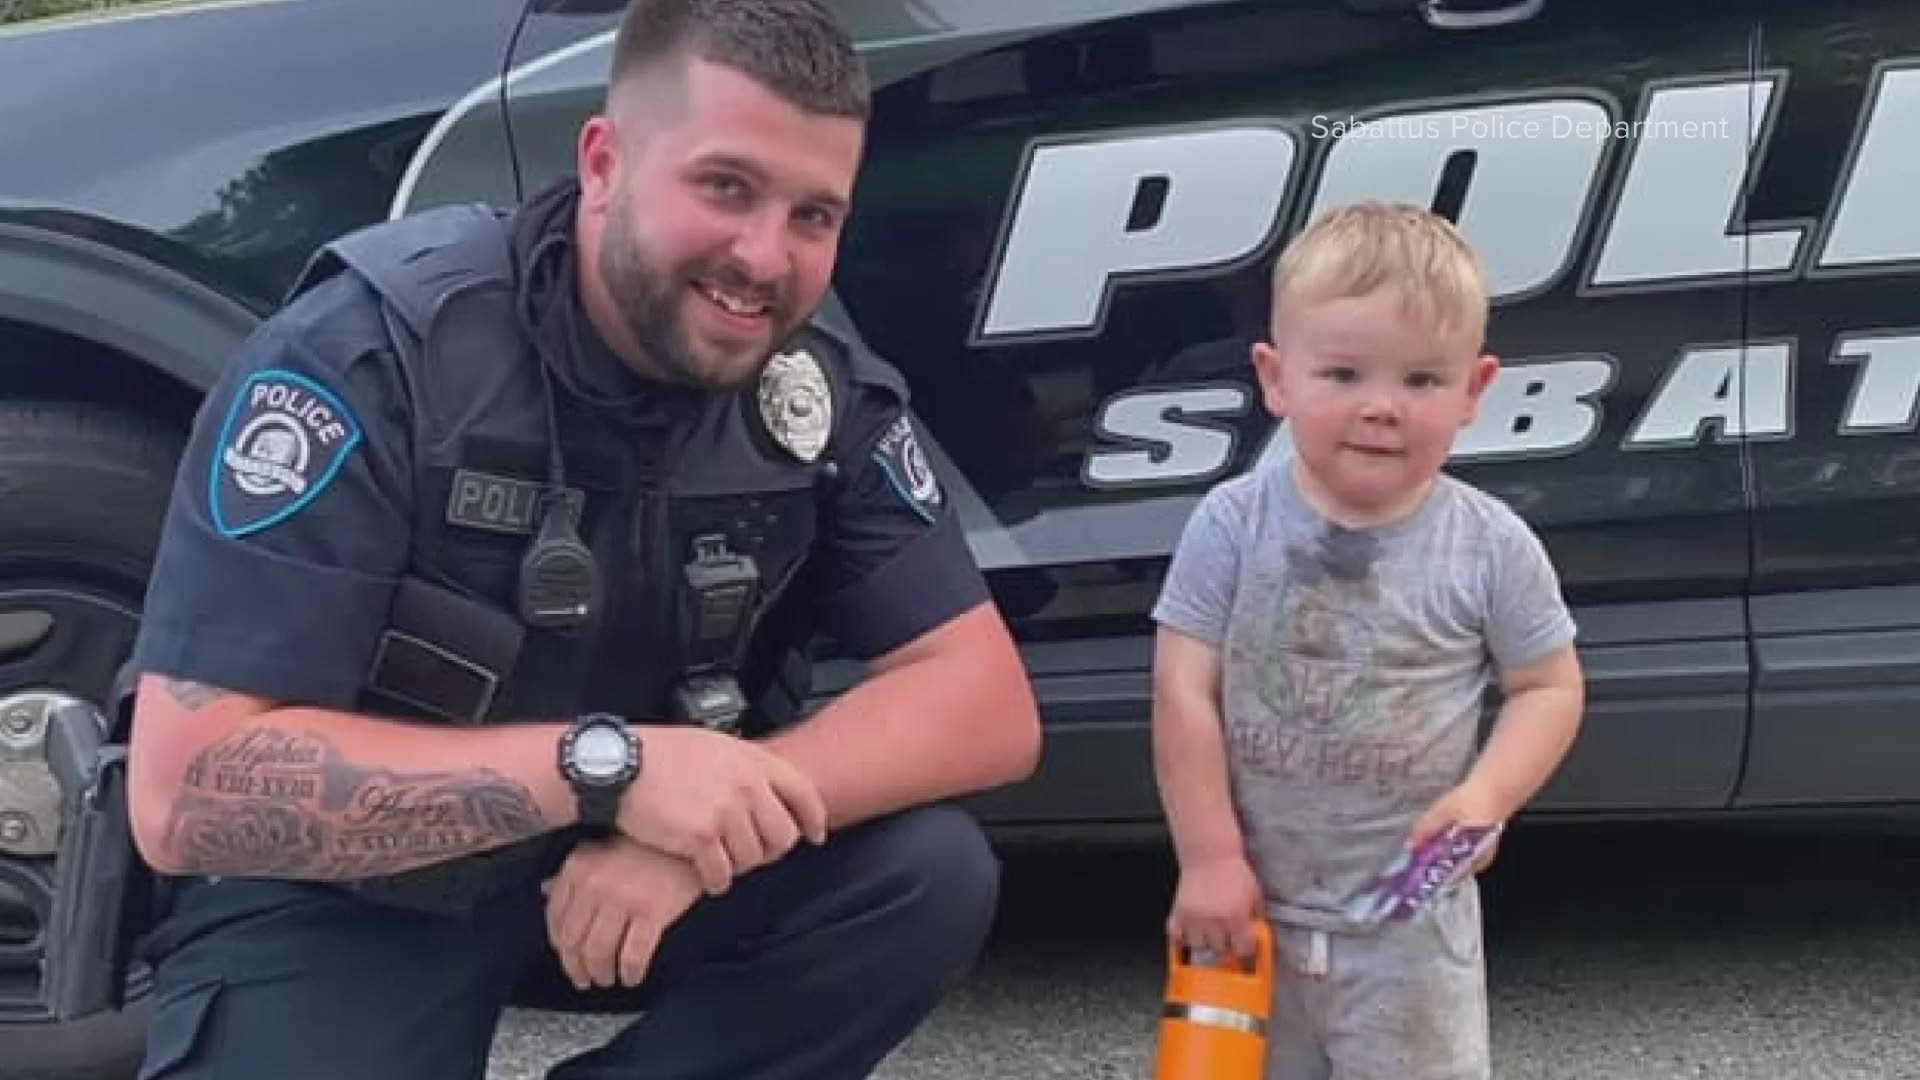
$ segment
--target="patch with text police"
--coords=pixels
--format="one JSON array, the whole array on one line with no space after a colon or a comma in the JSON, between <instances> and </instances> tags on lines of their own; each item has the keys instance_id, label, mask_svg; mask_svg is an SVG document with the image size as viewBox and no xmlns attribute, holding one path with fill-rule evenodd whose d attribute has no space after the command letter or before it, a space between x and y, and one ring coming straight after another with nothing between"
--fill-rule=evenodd
<instances>
[{"instance_id":1,"label":"patch with text police","mask_svg":"<svg viewBox=\"0 0 1920 1080\"><path fill-rule=\"evenodd\" d=\"M882 434L873 450L874 459L886 474L893 488L913 509L930 523L943 500L943 493L936 477L923 452L910 419L903 412Z\"/></svg>"},{"instance_id":2,"label":"patch with text police","mask_svg":"<svg viewBox=\"0 0 1920 1080\"><path fill-rule=\"evenodd\" d=\"M209 471L209 513L219 533L233 539L268 528L308 506L333 480L362 435L359 423L336 395L307 376L271 368L253 374L239 388L229 406Z\"/></svg>"}]
</instances>

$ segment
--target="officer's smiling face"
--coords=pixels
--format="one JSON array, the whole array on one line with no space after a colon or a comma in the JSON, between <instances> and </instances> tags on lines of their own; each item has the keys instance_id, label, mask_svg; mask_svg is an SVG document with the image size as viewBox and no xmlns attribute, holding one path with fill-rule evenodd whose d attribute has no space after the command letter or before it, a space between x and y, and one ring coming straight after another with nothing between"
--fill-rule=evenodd
<instances>
[{"instance_id":1,"label":"officer's smiling face","mask_svg":"<svg viewBox=\"0 0 1920 1080\"><path fill-rule=\"evenodd\" d=\"M582 274L590 313L609 341L645 375L716 388L738 387L754 380L767 359L813 312L828 285L861 154L863 128L855 119L805 113L741 73L695 59L683 73L633 85L611 122L597 116L583 130L580 143Z\"/></svg>"}]
</instances>

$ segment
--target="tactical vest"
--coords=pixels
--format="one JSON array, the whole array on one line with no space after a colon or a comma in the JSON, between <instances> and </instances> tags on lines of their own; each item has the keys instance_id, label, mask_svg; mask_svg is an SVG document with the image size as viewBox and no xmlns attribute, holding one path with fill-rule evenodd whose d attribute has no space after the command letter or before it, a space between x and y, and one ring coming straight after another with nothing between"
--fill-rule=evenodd
<instances>
[{"instance_id":1,"label":"tactical vest","mask_svg":"<svg viewBox=\"0 0 1920 1080\"><path fill-rule=\"evenodd\" d=\"M774 623L812 545L822 501L841 472L837 434L856 380L904 393L890 368L858 363L849 343L811 326L800 348L775 358L755 391L714 395L658 430L634 431L570 394L552 376L520 318L509 215L489 208L457 205L358 231L322 248L295 285L295 295L345 268L377 292L409 400L414 517L409 563L366 678L361 707L367 713L457 724L561 719L602 710L644 722L686 717L704 688L735 678L754 705L748 727L777 725L798 696L778 676L806 668ZM572 626L530 621L517 602L524 557L557 497L595 560L598 591L590 613ZM417 907L458 908L551 868L561 845L549 837L362 884L359 890ZM549 455L554 430L562 434L558 476Z\"/></svg>"}]
</instances>

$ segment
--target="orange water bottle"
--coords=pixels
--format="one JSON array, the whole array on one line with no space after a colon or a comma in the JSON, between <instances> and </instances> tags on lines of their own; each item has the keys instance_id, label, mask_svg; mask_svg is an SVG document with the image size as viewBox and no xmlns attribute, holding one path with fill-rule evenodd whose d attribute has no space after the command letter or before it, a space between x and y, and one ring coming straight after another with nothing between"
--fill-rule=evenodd
<instances>
[{"instance_id":1,"label":"orange water bottle","mask_svg":"<svg viewBox=\"0 0 1920 1080\"><path fill-rule=\"evenodd\" d=\"M1250 968L1240 957L1222 957L1209 964L1195 963L1189 950L1169 940L1169 966L1156 1050L1153 1080L1260 1080L1264 1068L1265 1030L1272 1001L1273 951L1270 929L1264 920L1256 919L1253 927L1256 947Z\"/></svg>"}]
</instances>

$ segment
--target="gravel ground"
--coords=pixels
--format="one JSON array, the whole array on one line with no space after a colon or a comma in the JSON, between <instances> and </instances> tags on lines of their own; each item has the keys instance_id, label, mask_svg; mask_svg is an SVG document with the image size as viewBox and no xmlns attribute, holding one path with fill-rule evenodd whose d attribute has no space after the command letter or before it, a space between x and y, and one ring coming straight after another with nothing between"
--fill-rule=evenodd
<instances>
[{"instance_id":1,"label":"gravel ground","mask_svg":"<svg viewBox=\"0 0 1920 1080\"><path fill-rule=\"evenodd\" d=\"M1709 1077L1779 1080L1897 1080L1920 1074L1920 841L1881 833L1584 828L1523 831L1511 837L1486 885L1497 1076L1503 1080L1692 1080ZM877 1080L1024 1080L1150 1076L1154 1018L1163 974L1155 937L1171 871L1159 848L1105 846L1010 850L1001 922L976 974L876 1074ZM533 1080L547 1064L613 1030L617 1020L518 1013L503 1024L489 1080Z\"/></svg>"}]
</instances>

